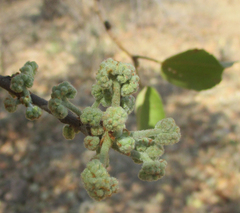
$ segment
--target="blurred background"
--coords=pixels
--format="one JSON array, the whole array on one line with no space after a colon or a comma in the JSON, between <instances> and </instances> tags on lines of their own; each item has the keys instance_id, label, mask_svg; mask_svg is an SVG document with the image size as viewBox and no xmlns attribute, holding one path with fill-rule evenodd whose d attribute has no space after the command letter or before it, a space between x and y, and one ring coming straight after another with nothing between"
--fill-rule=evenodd
<instances>
[{"instance_id":1,"label":"blurred background","mask_svg":"<svg viewBox=\"0 0 240 213\"><path fill-rule=\"evenodd\" d=\"M94 202L87 194L79 177L93 153L83 147L83 135L78 134L74 140L68 141L64 139L61 132L63 125L58 120L44 112L38 121L28 121L24 116L25 108L20 105L15 113L10 114L4 109L3 101L9 94L0 88L0 213L135 213L163 212L176 213L209 213L240 213L240 186L240 98L239 63L224 71L222 82L210 90L195 92L173 86L161 78L159 65L142 59L139 71L143 84L154 86L162 96L167 116L174 118L181 129L182 137L179 143L166 148L166 153L161 157L168 162L165 177L156 182L144 182L139 180L137 176L141 166L134 164L130 158L111 151L110 165L110 174L120 180L119 193L101 202ZM93 0L0 0L0 62L0 75L10 75L17 72L26 61L36 61L40 67L31 91L48 100L53 86L65 80L70 81L79 91L73 102L82 108L92 104L91 87L95 80L95 74L101 61L109 57L125 62L131 62L130 58L116 46L109 37L94 10ZM234 61L240 59L240 0L101 0L101 7L104 17L110 21L114 34L131 53L163 60L168 57L191 48L203 48L223 61ZM131 113L127 124L129 130L136 130L134 113Z\"/></svg>"}]
</instances>

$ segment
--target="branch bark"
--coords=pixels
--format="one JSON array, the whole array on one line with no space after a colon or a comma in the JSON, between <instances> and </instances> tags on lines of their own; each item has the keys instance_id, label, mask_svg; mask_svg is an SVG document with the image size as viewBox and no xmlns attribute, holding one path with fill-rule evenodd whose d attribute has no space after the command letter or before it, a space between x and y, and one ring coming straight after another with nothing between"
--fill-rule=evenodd
<instances>
[{"instance_id":1,"label":"branch bark","mask_svg":"<svg viewBox=\"0 0 240 213\"><path fill-rule=\"evenodd\" d=\"M90 135L90 133L89 128L82 124L79 118L76 116L70 111L68 111L68 115L63 119L58 119L61 123L68 124L69 124L75 128L76 129L80 131L85 135ZM30 92L33 104L39 107L43 110L47 112L52 115L51 111L48 108L48 101ZM10 76L4 76L0 75L0 87L4 89L13 94L19 98L21 97L21 93L15 93L15 92L11 90L10 86L11 78Z\"/></svg>"}]
</instances>

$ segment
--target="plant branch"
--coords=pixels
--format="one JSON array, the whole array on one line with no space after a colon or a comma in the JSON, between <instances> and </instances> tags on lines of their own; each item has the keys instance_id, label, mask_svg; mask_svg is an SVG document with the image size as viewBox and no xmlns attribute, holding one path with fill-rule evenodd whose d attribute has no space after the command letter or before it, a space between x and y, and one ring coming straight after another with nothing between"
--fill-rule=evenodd
<instances>
[{"instance_id":1,"label":"plant branch","mask_svg":"<svg viewBox=\"0 0 240 213\"><path fill-rule=\"evenodd\" d=\"M77 116L76 116L70 111L68 111L68 115L63 119L59 119L60 122L65 124L69 124L75 128L75 129L79 130L85 135L90 135L90 131L87 130L86 126L83 125ZM50 114L52 114L50 110L48 108L48 101L30 92L32 101L33 104L39 107ZM13 94L19 98L21 97L21 93L17 93L11 90L10 86L11 78L10 76L4 76L0 75L0 87L8 91L9 93Z\"/></svg>"},{"instance_id":2,"label":"plant branch","mask_svg":"<svg viewBox=\"0 0 240 213\"><path fill-rule=\"evenodd\" d=\"M122 44L114 35L111 30L112 28L112 27L109 21L105 20L104 19L101 13L100 6L100 0L95 0L95 10L100 20L103 24L109 36L114 43L124 52L131 58L135 67L137 75L139 75L138 69L139 67L139 59L143 59L155 62L161 64L162 62L156 59L150 57L138 55L131 54ZM142 88L143 87L140 81L139 84L140 88Z\"/></svg>"},{"instance_id":3,"label":"plant branch","mask_svg":"<svg viewBox=\"0 0 240 213\"><path fill-rule=\"evenodd\" d=\"M162 64L162 62L156 59L150 57L138 55L134 55L133 57L137 59L144 59L155 62L161 64Z\"/></svg>"},{"instance_id":4,"label":"plant branch","mask_svg":"<svg viewBox=\"0 0 240 213\"><path fill-rule=\"evenodd\" d=\"M106 20L104 20L100 10L100 6L99 4L100 0L95 0L95 10L101 22L103 23L106 30L111 39L116 43L116 45L130 57L132 58L132 54L125 48L124 47L121 43L114 35L111 30L111 28L112 28L110 23Z\"/></svg>"}]
</instances>

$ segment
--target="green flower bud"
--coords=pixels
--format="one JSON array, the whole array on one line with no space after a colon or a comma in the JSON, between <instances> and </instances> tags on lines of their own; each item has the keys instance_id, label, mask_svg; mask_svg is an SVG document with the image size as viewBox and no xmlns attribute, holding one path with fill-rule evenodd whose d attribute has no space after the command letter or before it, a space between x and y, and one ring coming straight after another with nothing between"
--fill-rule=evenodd
<instances>
[{"instance_id":1,"label":"green flower bud","mask_svg":"<svg viewBox=\"0 0 240 213\"><path fill-rule=\"evenodd\" d=\"M21 69L20 67L21 74L19 74L15 76L11 79L11 82L10 87L14 92L19 93L23 92L24 89L32 87L34 79L34 76L36 72L38 65L34 62L27 62Z\"/></svg>"},{"instance_id":2,"label":"green flower bud","mask_svg":"<svg viewBox=\"0 0 240 213\"><path fill-rule=\"evenodd\" d=\"M118 65L116 74L118 75L117 77L117 81L122 84L126 83L129 79L130 80L135 73L135 68L132 64L119 62Z\"/></svg>"},{"instance_id":3,"label":"green flower bud","mask_svg":"<svg viewBox=\"0 0 240 213\"><path fill-rule=\"evenodd\" d=\"M161 120L155 125L155 129L161 129L163 133L164 132L168 132L175 128L176 126L175 122L173 118L166 118Z\"/></svg>"},{"instance_id":4,"label":"green flower bud","mask_svg":"<svg viewBox=\"0 0 240 213\"><path fill-rule=\"evenodd\" d=\"M104 130L102 126L97 126L99 127L92 127L91 130L91 134L95 136L99 136L103 134L104 132Z\"/></svg>"},{"instance_id":5,"label":"green flower bud","mask_svg":"<svg viewBox=\"0 0 240 213\"><path fill-rule=\"evenodd\" d=\"M32 101L30 96L23 96L20 98L20 102L26 106L28 106Z\"/></svg>"},{"instance_id":6,"label":"green flower bud","mask_svg":"<svg viewBox=\"0 0 240 213\"><path fill-rule=\"evenodd\" d=\"M135 141L132 137L123 135L124 136L122 136L118 138L116 138L116 143L119 148L120 151L125 154L128 154L134 149L135 145Z\"/></svg>"},{"instance_id":7,"label":"green flower bud","mask_svg":"<svg viewBox=\"0 0 240 213\"><path fill-rule=\"evenodd\" d=\"M105 127L107 131L120 132L125 128L125 123L127 119L127 114L122 107L109 107L103 115L102 118L103 122L103 126Z\"/></svg>"},{"instance_id":8,"label":"green flower bud","mask_svg":"<svg viewBox=\"0 0 240 213\"><path fill-rule=\"evenodd\" d=\"M138 90L139 84L139 78L136 74L134 75L133 75L131 79L124 84L121 89L121 94L122 96L126 96L130 95L134 93Z\"/></svg>"},{"instance_id":9,"label":"green flower bud","mask_svg":"<svg viewBox=\"0 0 240 213\"><path fill-rule=\"evenodd\" d=\"M100 109L91 107L86 107L83 111L80 117L81 120L83 124L88 124L94 127L99 126L100 124L100 123L103 113Z\"/></svg>"},{"instance_id":10,"label":"green flower bud","mask_svg":"<svg viewBox=\"0 0 240 213\"><path fill-rule=\"evenodd\" d=\"M120 105L127 113L128 114L129 114L134 110L135 100L134 96L130 95L131 96L126 96L121 98L121 102Z\"/></svg>"},{"instance_id":11,"label":"green flower bud","mask_svg":"<svg viewBox=\"0 0 240 213\"><path fill-rule=\"evenodd\" d=\"M100 69L99 69L97 74L96 77L98 85L101 86L102 89L110 89L112 86L112 79L109 78L109 74L111 74L116 68L118 62L113 60L113 59L110 58L104 61L100 64Z\"/></svg>"},{"instance_id":12,"label":"green flower bud","mask_svg":"<svg viewBox=\"0 0 240 213\"><path fill-rule=\"evenodd\" d=\"M174 119L170 118L167 118L160 121L155 125L155 129L158 129L162 131L155 137L155 142L161 145L171 145L177 143L180 139L181 135L180 133L180 129L175 123Z\"/></svg>"},{"instance_id":13,"label":"green flower bud","mask_svg":"<svg viewBox=\"0 0 240 213\"><path fill-rule=\"evenodd\" d=\"M37 106L29 106L31 107L27 107L26 112L26 118L30 120L34 120L38 119L41 115L41 113L42 113L40 108Z\"/></svg>"},{"instance_id":14,"label":"green flower bud","mask_svg":"<svg viewBox=\"0 0 240 213\"><path fill-rule=\"evenodd\" d=\"M153 140L150 138L149 138L143 137L145 138L137 139L136 140L136 145L135 149L140 152L145 152L147 148L151 145Z\"/></svg>"},{"instance_id":15,"label":"green flower bud","mask_svg":"<svg viewBox=\"0 0 240 213\"><path fill-rule=\"evenodd\" d=\"M20 71L23 73L28 73L33 76L36 74L38 67L37 63L33 61L32 62L28 61L28 63L27 61L21 69L20 67ZM31 69L28 68L30 65Z\"/></svg>"},{"instance_id":16,"label":"green flower bud","mask_svg":"<svg viewBox=\"0 0 240 213\"><path fill-rule=\"evenodd\" d=\"M56 99L50 99L48 103L48 107L54 116L55 116L60 119L64 119L68 114L68 112L67 108L65 108L62 104L61 106L62 102L60 99L54 98Z\"/></svg>"},{"instance_id":17,"label":"green flower bud","mask_svg":"<svg viewBox=\"0 0 240 213\"><path fill-rule=\"evenodd\" d=\"M63 135L65 139L70 140L74 139L75 135L75 131L73 127L69 125L65 125L63 128Z\"/></svg>"},{"instance_id":18,"label":"green flower bud","mask_svg":"<svg viewBox=\"0 0 240 213\"><path fill-rule=\"evenodd\" d=\"M7 97L4 101L4 105L6 110L11 113L15 112L17 108L18 102L18 100L14 98L10 97Z\"/></svg>"},{"instance_id":19,"label":"green flower bud","mask_svg":"<svg viewBox=\"0 0 240 213\"><path fill-rule=\"evenodd\" d=\"M164 151L164 147L160 145L153 145L149 147L145 150L145 153L147 153L149 157L153 160L158 160L158 159L162 154L163 156Z\"/></svg>"},{"instance_id":20,"label":"green flower bud","mask_svg":"<svg viewBox=\"0 0 240 213\"><path fill-rule=\"evenodd\" d=\"M165 173L165 168L167 164L168 163L164 160L160 160L158 161L144 162L141 170L140 171L138 176L139 178L140 179L144 181L155 181L163 177Z\"/></svg>"},{"instance_id":21,"label":"green flower bud","mask_svg":"<svg viewBox=\"0 0 240 213\"><path fill-rule=\"evenodd\" d=\"M34 80L34 76L32 76L25 74L20 74L21 77L24 82L24 86L28 88L31 88L33 85Z\"/></svg>"},{"instance_id":22,"label":"green flower bud","mask_svg":"<svg viewBox=\"0 0 240 213\"><path fill-rule=\"evenodd\" d=\"M118 188L118 182L116 178L110 177L107 171L103 165L99 160L95 159L94 159L87 164L87 168L83 171L81 175L84 185L84 186L88 193L90 197L91 197L95 200L99 201L106 198L106 197L110 197L112 194L117 192Z\"/></svg>"},{"instance_id":23,"label":"green flower bud","mask_svg":"<svg viewBox=\"0 0 240 213\"><path fill-rule=\"evenodd\" d=\"M96 100L101 100L103 97L103 90L98 84L94 84L92 87L91 93Z\"/></svg>"},{"instance_id":24,"label":"green flower bud","mask_svg":"<svg viewBox=\"0 0 240 213\"><path fill-rule=\"evenodd\" d=\"M52 92L51 96L53 99L56 98L61 99L65 97L69 99L73 99L75 96L77 92L75 88L67 81L65 81L59 84L60 85L55 86L52 88Z\"/></svg>"},{"instance_id":25,"label":"green flower bud","mask_svg":"<svg viewBox=\"0 0 240 213\"><path fill-rule=\"evenodd\" d=\"M86 136L84 139L84 144L86 148L92 151L95 151L99 146L100 141L99 137L95 136Z\"/></svg>"},{"instance_id":26,"label":"green flower bud","mask_svg":"<svg viewBox=\"0 0 240 213\"><path fill-rule=\"evenodd\" d=\"M13 91L17 93L21 93L25 87L24 84L24 79L23 81L22 77L20 73L19 75L17 75L11 79L11 82L10 87Z\"/></svg>"}]
</instances>

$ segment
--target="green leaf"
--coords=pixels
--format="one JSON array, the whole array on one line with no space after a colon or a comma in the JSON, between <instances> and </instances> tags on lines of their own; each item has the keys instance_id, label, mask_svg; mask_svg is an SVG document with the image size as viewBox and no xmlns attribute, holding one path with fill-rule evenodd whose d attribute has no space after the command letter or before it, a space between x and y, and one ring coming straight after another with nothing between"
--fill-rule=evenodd
<instances>
[{"instance_id":1,"label":"green leaf","mask_svg":"<svg viewBox=\"0 0 240 213\"><path fill-rule=\"evenodd\" d=\"M232 65L233 67L233 64L238 62L239 61L227 62L220 62L222 61L218 62L221 64L224 69L227 68L231 67Z\"/></svg>"},{"instance_id":2,"label":"green leaf","mask_svg":"<svg viewBox=\"0 0 240 213\"><path fill-rule=\"evenodd\" d=\"M154 128L155 124L160 120L164 118L165 118L165 114L161 97L159 93L152 87L144 87L139 93L136 99L136 108L137 122L137 126L138 130Z\"/></svg>"},{"instance_id":3,"label":"green leaf","mask_svg":"<svg viewBox=\"0 0 240 213\"><path fill-rule=\"evenodd\" d=\"M194 50L189 50L185 52L178 54L167 59L162 63L162 73L163 77L171 83L177 86L189 89L198 90L196 91L205 90L213 87L221 81L222 77L222 73L224 68L222 66L215 57L211 55L203 49L192 49Z\"/></svg>"}]
</instances>

